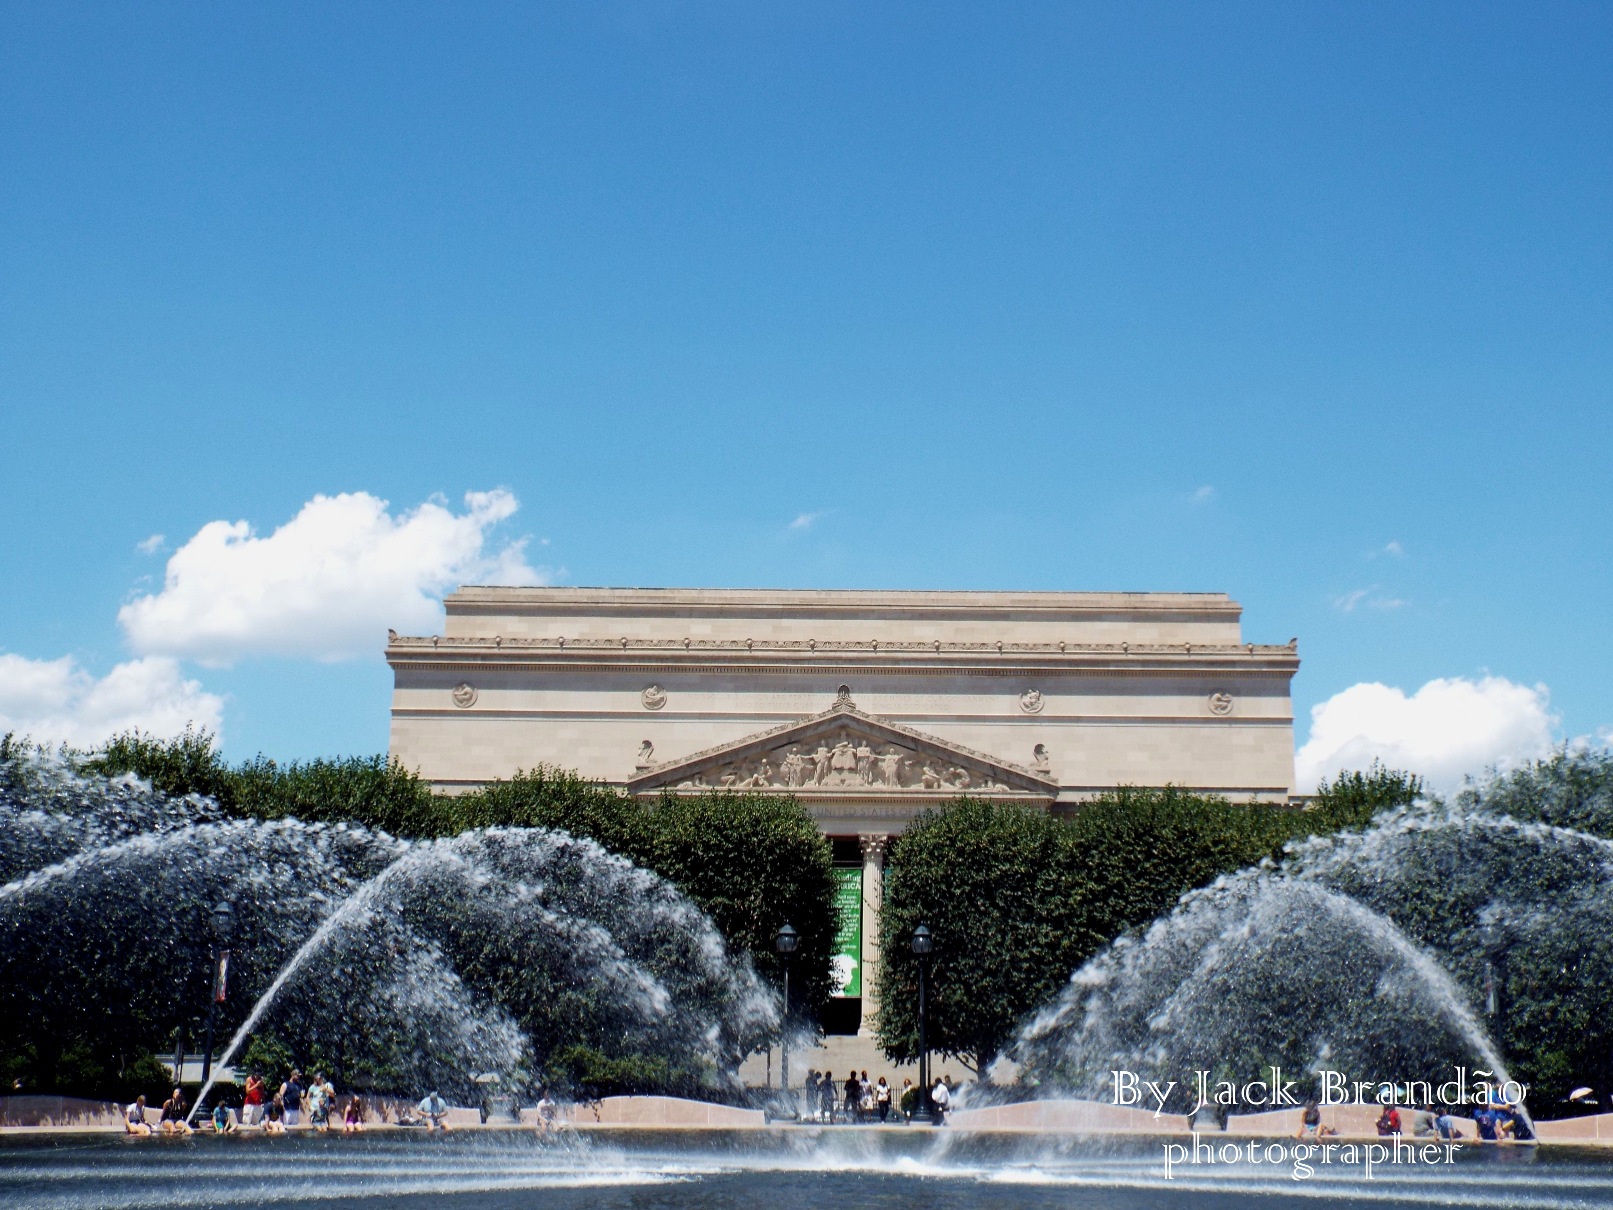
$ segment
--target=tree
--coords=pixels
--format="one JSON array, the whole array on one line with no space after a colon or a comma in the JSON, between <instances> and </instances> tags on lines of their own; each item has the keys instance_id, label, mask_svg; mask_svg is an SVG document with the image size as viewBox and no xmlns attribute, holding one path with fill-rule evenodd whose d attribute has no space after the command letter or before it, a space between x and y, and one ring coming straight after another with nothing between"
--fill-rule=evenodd
<instances>
[{"instance_id":1,"label":"tree","mask_svg":"<svg viewBox=\"0 0 1613 1210\"><path fill-rule=\"evenodd\" d=\"M1052 997L1091 942L1081 931L1070 929L1076 870L1068 860L1064 825L1039 809L961 798L921 817L889 845L885 878L886 899L881 916L880 1006L877 1029L880 1044L894 1061L917 1057L917 963L907 942L920 922L930 928L936 942L929 983L927 1037L931 1049L955 1057L982 1075L1014 1035L1022 1016Z\"/></svg>"},{"instance_id":2,"label":"tree","mask_svg":"<svg viewBox=\"0 0 1613 1210\"><path fill-rule=\"evenodd\" d=\"M777 986L783 981L773 942L780 927L788 922L799 932L800 944L792 963L791 1014L815 1017L829 994L830 957L836 930L835 895L830 844L794 797L715 793L696 796L663 795L650 817L651 844L640 862L676 885L710 916L733 948L750 954L759 973Z\"/></svg>"},{"instance_id":3,"label":"tree","mask_svg":"<svg viewBox=\"0 0 1613 1210\"><path fill-rule=\"evenodd\" d=\"M932 1048L983 1071L1013 1039L1029 1015L1052 999L1074 970L1120 933L1145 926L1189 891L1222 875L1267 859L1280 860L1292 839L1364 824L1380 811L1414 800L1421 791L1416 777L1375 767L1369 774L1345 774L1323 790L1308 810L1233 802L1176 788L1120 787L1081 805L1067 821L1033 809L960 799L924 816L892 843L887 861L885 906L881 916L880 1041L894 1060L917 1054L916 963L906 944L914 926L925 922L936 937L929 1002L928 1039Z\"/></svg>"}]
</instances>

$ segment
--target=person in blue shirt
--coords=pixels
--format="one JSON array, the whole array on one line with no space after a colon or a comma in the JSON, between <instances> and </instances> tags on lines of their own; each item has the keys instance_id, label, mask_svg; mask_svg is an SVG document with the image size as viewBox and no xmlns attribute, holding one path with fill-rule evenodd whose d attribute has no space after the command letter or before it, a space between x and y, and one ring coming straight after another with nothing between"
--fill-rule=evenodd
<instances>
[{"instance_id":1,"label":"person in blue shirt","mask_svg":"<svg viewBox=\"0 0 1613 1210\"><path fill-rule=\"evenodd\" d=\"M446 1121L448 1106L438 1092L432 1090L418 1105L418 1111L426 1120L428 1130L434 1129L446 1131L448 1127Z\"/></svg>"}]
</instances>

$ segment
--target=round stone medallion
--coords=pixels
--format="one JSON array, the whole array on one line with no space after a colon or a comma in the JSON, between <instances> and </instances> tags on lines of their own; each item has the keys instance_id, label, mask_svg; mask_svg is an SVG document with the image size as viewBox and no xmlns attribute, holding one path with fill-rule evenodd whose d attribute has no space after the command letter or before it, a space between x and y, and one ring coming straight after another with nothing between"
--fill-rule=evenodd
<instances>
[{"instance_id":1,"label":"round stone medallion","mask_svg":"<svg viewBox=\"0 0 1613 1210\"><path fill-rule=\"evenodd\" d=\"M1020 695L1019 704L1023 712L1030 714L1040 713L1044 706L1044 699L1042 693L1037 689L1032 688L1027 690Z\"/></svg>"},{"instance_id":2,"label":"round stone medallion","mask_svg":"<svg viewBox=\"0 0 1613 1210\"><path fill-rule=\"evenodd\" d=\"M454 704L461 709L467 709L474 705L478 698L478 691L468 683L462 682L453 688L451 694Z\"/></svg>"},{"instance_id":3,"label":"round stone medallion","mask_svg":"<svg viewBox=\"0 0 1613 1210\"><path fill-rule=\"evenodd\" d=\"M1208 696L1208 708L1213 715L1220 716L1228 715L1233 711L1234 700L1230 693L1223 691L1217 691Z\"/></svg>"},{"instance_id":4,"label":"round stone medallion","mask_svg":"<svg viewBox=\"0 0 1613 1210\"><path fill-rule=\"evenodd\" d=\"M644 689L641 694L641 703L647 710L660 710L665 706L667 699L666 691L658 685L652 684Z\"/></svg>"}]
</instances>

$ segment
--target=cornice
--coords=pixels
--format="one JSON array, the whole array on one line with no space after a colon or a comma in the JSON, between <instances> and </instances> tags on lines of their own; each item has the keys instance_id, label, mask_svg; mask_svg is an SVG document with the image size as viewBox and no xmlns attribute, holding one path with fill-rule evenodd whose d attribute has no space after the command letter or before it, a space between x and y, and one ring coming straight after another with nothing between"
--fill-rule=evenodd
<instances>
[{"instance_id":1,"label":"cornice","mask_svg":"<svg viewBox=\"0 0 1613 1210\"><path fill-rule=\"evenodd\" d=\"M852 616L886 613L931 617L1033 617L1045 620L1060 616L1089 619L1095 616L1163 616L1234 620L1241 616L1241 606L1224 593L1084 592L930 590L839 590L464 586L448 596L445 603L449 613L503 612L536 614L579 609L591 615L669 616L750 611L757 617Z\"/></svg>"},{"instance_id":2,"label":"cornice","mask_svg":"<svg viewBox=\"0 0 1613 1210\"><path fill-rule=\"evenodd\" d=\"M970 672L981 675L1021 675L1029 671L1118 674L1137 672L1260 674L1292 676L1299 666L1296 644L1101 644L997 642L900 642L829 640L600 639L404 636L391 633L384 655L393 667L454 669L488 665L516 670L585 669L721 672L883 672L909 674Z\"/></svg>"}]
</instances>

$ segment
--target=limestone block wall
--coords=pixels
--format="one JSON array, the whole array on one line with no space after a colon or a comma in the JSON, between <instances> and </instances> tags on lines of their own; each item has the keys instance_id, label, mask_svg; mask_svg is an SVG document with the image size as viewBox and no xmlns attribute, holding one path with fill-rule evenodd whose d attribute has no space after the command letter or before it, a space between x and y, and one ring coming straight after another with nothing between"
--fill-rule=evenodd
<instances>
[{"instance_id":1,"label":"limestone block wall","mask_svg":"<svg viewBox=\"0 0 1613 1210\"><path fill-rule=\"evenodd\" d=\"M444 789L468 788L542 763L622 784L644 765L671 761L817 714L830 706L843 685L863 712L1022 767L1047 769L1070 801L1118 784L1177 785L1270 801L1286 800L1293 787L1290 681L1299 663L1295 648L1241 643L1238 605L1220 594L779 593L660 590L463 589L449 598L447 634L425 638L393 637L387 653L395 672L391 752Z\"/></svg>"}]
</instances>

